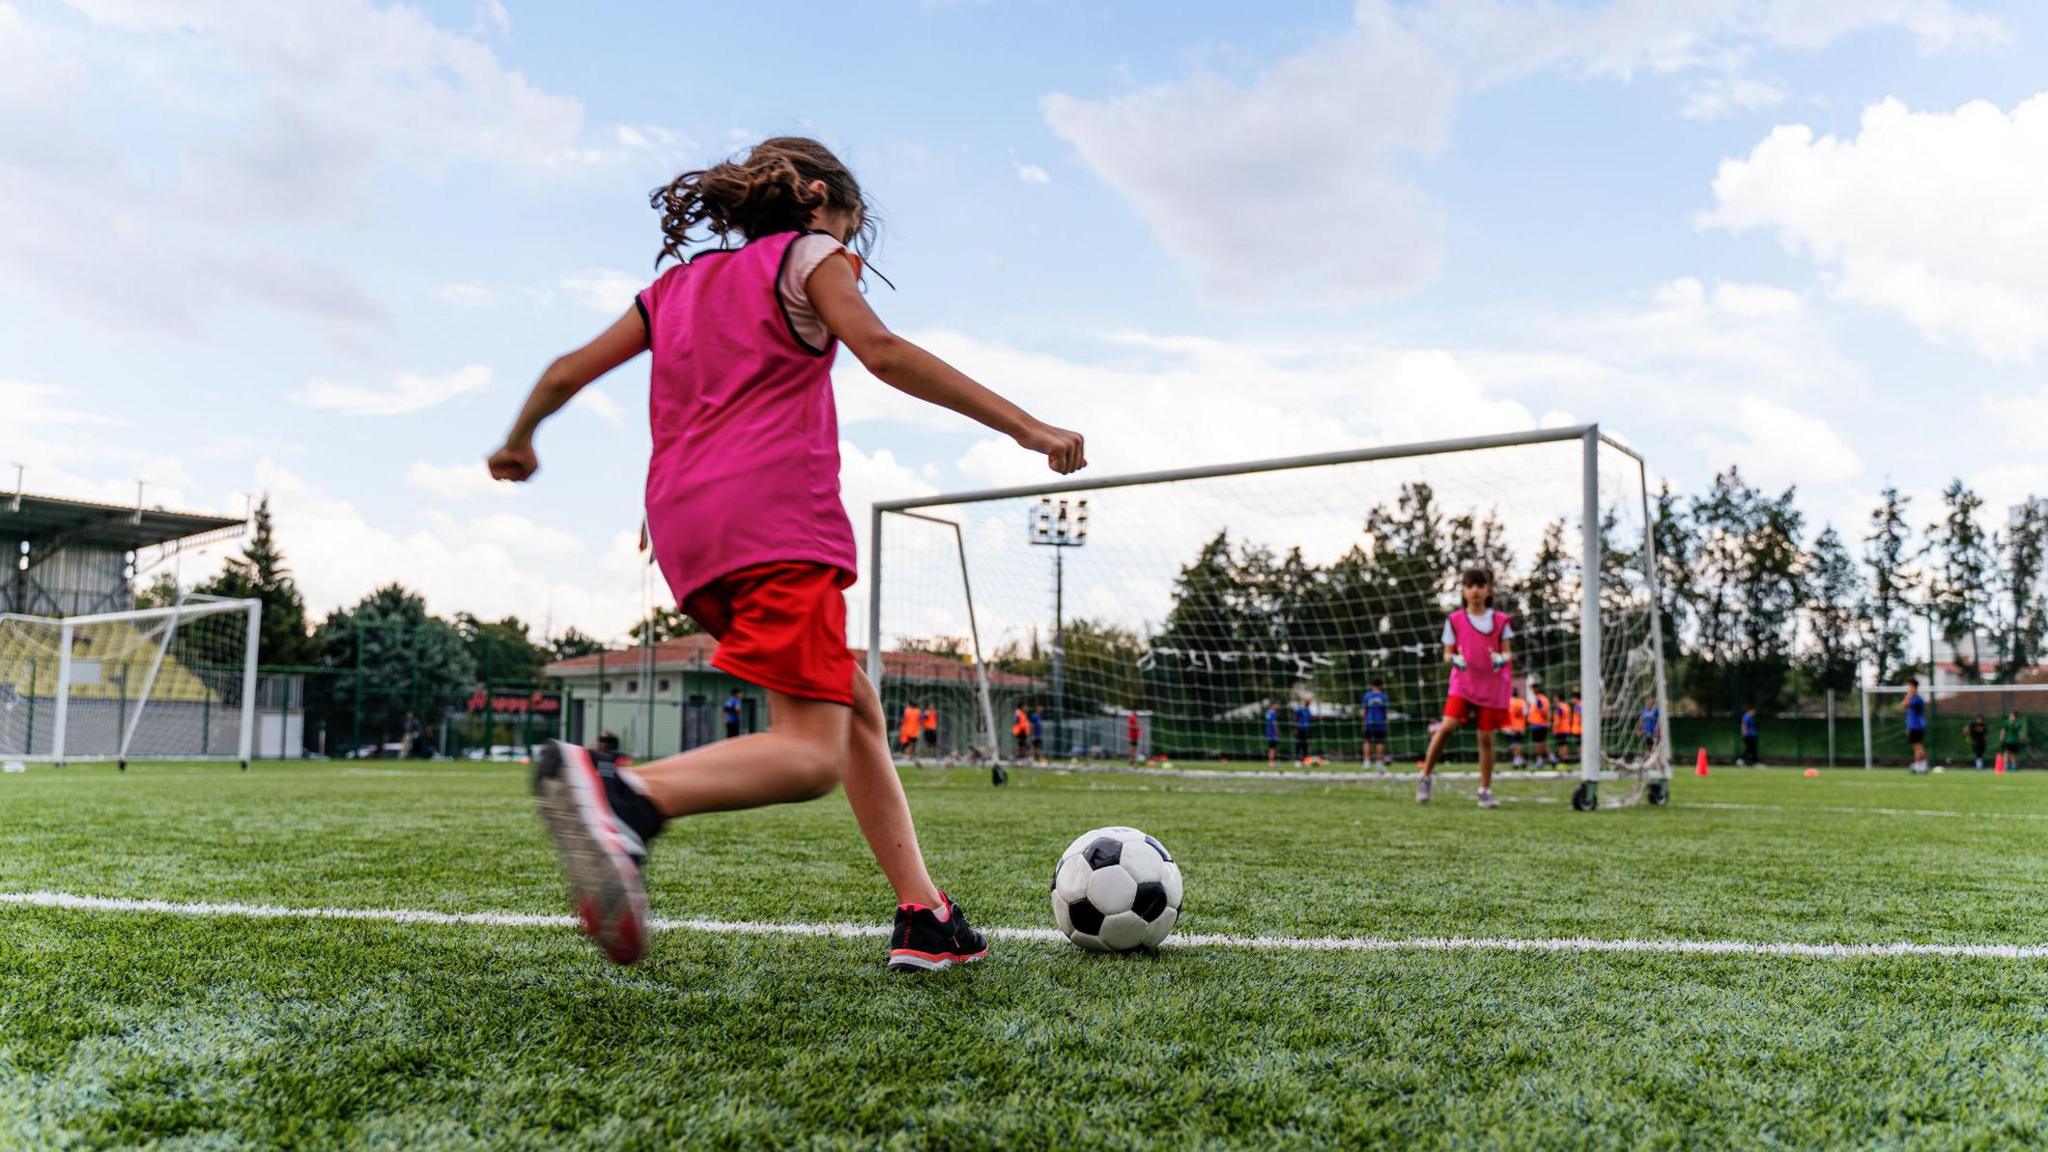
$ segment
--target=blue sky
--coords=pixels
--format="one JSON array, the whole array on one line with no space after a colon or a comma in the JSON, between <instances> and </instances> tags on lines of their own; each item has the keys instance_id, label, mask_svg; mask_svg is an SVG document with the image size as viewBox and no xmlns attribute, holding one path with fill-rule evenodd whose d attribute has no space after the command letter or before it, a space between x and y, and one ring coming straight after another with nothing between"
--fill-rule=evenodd
<instances>
[{"instance_id":1,"label":"blue sky","mask_svg":"<svg viewBox=\"0 0 2048 1152\"><path fill-rule=\"evenodd\" d=\"M885 318L1048 419L1086 431L1097 469L1123 471L1592 419L1623 433L1681 488L1733 463L1857 535L1875 489L1895 481L1922 501L1960 474L2000 508L2048 485L2048 399L2036 363L2048 326L2048 98L2042 98L2048 11L1972 0L1722 0L1590 3L1459 0L1274 5L1033 3L762 4L747 15L700 4L244 4L223 0L0 0L0 462L26 463L30 489L125 500L144 478L153 503L240 511L247 492L273 493L286 546L316 612L395 577L424 590L437 610L517 614L616 635L643 605L632 549L644 455L645 362L629 365L543 433L541 481L515 492L485 484L479 465L538 369L624 310L659 246L647 189L773 132L817 134L849 159L888 221L877 263L900 287L874 294ZM839 372L849 502L1034 477L1033 462L960 421L895 400L844 357Z\"/></svg>"}]
</instances>

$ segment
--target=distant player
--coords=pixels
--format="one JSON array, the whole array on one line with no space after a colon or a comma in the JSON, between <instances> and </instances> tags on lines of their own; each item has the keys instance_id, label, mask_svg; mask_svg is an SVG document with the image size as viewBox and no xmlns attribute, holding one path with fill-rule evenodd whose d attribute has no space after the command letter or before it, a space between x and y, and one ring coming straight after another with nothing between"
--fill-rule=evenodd
<instances>
[{"instance_id":1,"label":"distant player","mask_svg":"<svg viewBox=\"0 0 2048 1152\"><path fill-rule=\"evenodd\" d=\"M1574 751L1581 742L1583 707L1580 688L1574 685L1569 703L1560 700L1557 704L1554 724L1557 735L1557 758L1562 764L1575 760Z\"/></svg>"},{"instance_id":2,"label":"distant player","mask_svg":"<svg viewBox=\"0 0 2048 1152\"><path fill-rule=\"evenodd\" d=\"M1760 765L1759 744L1759 724L1756 709L1752 704L1742 713L1740 721L1740 732L1744 751L1742 762L1752 767Z\"/></svg>"},{"instance_id":3,"label":"distant player","mask_svg":"<svg viewBox=\"0 0 2048 1152\"><path fill-rule=\"evenodd\" d=\"M737 688L730 692L723 705L723 717L726 739L736 739L741 735L742 713L742 700Z\"/></svg>"},{"instance_id":4,"label":"distant player","mask_svg":"<svg viewBox=\"0 0 2048 1152\"><path fill-rule=\"evenodd\" d=\"M1639 722L1643 738L1650 751L1654 753L1660 744L1661 712L1654 697L1646 695L1639 716Z\"/></svg>"},{"instance_id":5,"label":"distant player","mask_svg":"<svg viewBox=\"0 0 2048 1152\"><path fill-rule=\"evenodd\" d=\"M1021 761L1028 757L1030 750L1030 722L1025 708L1020 704L1014 711L1011 729L1014 748L1014 759Z\"/></svg>"},{"instance_id":6,"label":"distant player","mask_svg":"<svg viewBox=\"0 0 2048 1152\"><path fill-rule=\"evenodd\" d=\"M1553 716L1553 704L1550 698L1540 690L1537 681L1533 675L1528 683L1527 735L1534 768L1541 769L1554 764L1551 742Z\"/></svg>"},{"instance_id":7,"label":"distant player","mask_svg":"<svg viewBox=\"0 0 2048 1152\"><path fill-rule=\"evenodd\" d=\"M1295 748L1296 761L1298 765L1305 765L1311 756L1311 728L1313 720L1312 697L1304 697L1294 708Z\"/></svg>"},{"instance_id":8,"label":"distant player","mask_svg":"<svg viewBox=\"0 0 2048 1152\"><path fill-rule=\"evenodd\" d=\"M1417 803L1428 803L1433 795L1433 769L1449 736L1461 725L1471 722L1478 730L1480 770L1479 807L1498 808L1490 787L1494 768L1494 732L1505 723L1511 688L1511 655L1512 623L1507 614L1493 609L1493 574L1486 567L1472 567L1460 576L1462 606L1449 614L1443 633L1444 654L1453 669L1443 718L1431 740L1421 768L1416 794Z\"/></svg>"},{"instance_id":9,"label":"distant player","mask_svg":"<svg viewBox=\"0 0 2048 1152\"><path fill-rule=\"evenodd\" d=\"M1521 692L1514 692L1510 698L1506 723L1503 728L1510 746L1513 767L1522 768L1525 764L1524 754L1528 717L1528 701Z\"/></svg>"},{"instance_id":10,"label":"distant player","mask_svg":"<svg viewBox=\"0 0 2048 1152\"><path fill-rule=\"evenodd\" d=\"M971 418L1042 457L1061 475L1084 466L1082 437L1042 423L882 324L860 289L861 262L852 250L874 233L858 183L836 156L815 140L780 136L755 145L744 157L682 174L651 198L662 219L663 255L676 259L595 341L552 362L537 382L488 468L496 479L525 482L540 468L533 440L542 423L597 378L649 350L652 451L645 488L646 525L655 558L680 607L718 642L713 665L768 692L769 731L703 746L625 774L596 763L586 750L554 741L535 759L536 800L566 870L585 931L618 963L638 959L648 936L643 867L647 843L671 818L812 799L843 785L860 828L898 902L887 964L893 970L942 968L986 955L986 942L929 877L890 750L882 705L846 645L844 592L856 576L855 538L841 498L832 366L841 342L883 383Z\"/></svg>"},{"instance_id":11,"label":"distant player","mask_svg":"<svg viewBox=\"0 0 2048 1152\"><path fill-rule=\"evenodd\" d=\"M922 714L917 704L908 704L903 710L898 731L898 755L906 757L914 755L922 724Z\"/></svg>"},{"instance_id":12,"label":"distant player","mask_svg":"<svg viewBox=\"0 0 2048 1152\"><path fill-rule=\"evenodd\" d=\"M1268 751L1268 764L1270 768L1277 766L1277 753L1279 745L1279 720L1277 708L1272 701L1267 701L1263 714L1263 729Z\"/></svg>"},{"instance_id":13,"label":"distant player","mask_svg":"<svg viewBox=\"0 0 2048 1152\"><path fill-rule=\"evenodd\" d=\"M1383 773L1388 766L1389 698L1379 679L1373 679L1361 699L1361 715L1363 723L1364 764L1369 767L1375 766Z\"/></svg>"},{"instance_id":14,"label":"distant player","mask_svg":"<svg viewBox=\"0 0 2048 1152\"><path fill-rule=\"evenodd\" d=\"M1141 745L1142 729L1137 709L1133 706L1127 713L1127 739L1130 761L1134 765L1141 763Z\"/></svg>"},{"instance_id":15,"label":"distant player","mask_svg":"<svg viewBox=\"0 0 2048 1152\"><path fill-rule=\"evenodd\" d=\"M1929 769L1926 747L1926 702L1919 690L1919 683L1916 678L1909 678L1906 682L1906 695L1901 707L1904 716L1907 738L1912 750L1911 772L1924 775Z\"/></svg>"},{"instance_id":16,"label":"distant player","mask_svg":"<svg viewBox=\"0 0 2048 1152\"><path fill-rule=\"evenodd\" d=\"M1042 764L1045 762L1044 741L1044 720L1040 708L1033 706L1028 715L1028 724L1031 755L1035 761Z\"/></svg>"},{"instance_id":17,"label":"distant player","mask_svg":"<svg viewBox=\"0 0 2048 1152\"><path fill-rule=\"evenodd\" d=\"M2000 728L2000 747L2008 771L2017 771L2020 767L2020 756L2025 737L2025 724L2018 715L2017 710L2012 710Z\"/></svg>"},{"instance_id":18,"label":"distant player","mask_svg":"<svg viewBox=\"0 0 2048 1152\"><path fill-rule=\"evenodd\" d=\"M1986 752L1988 737L1988 726L1983 715L1976 715L1965 731L1971 750L1976 771L1983 771L1986 767Z\"/></svg>"},{"instance_id":19,"label":"distant player","mask_svg":"<svg viewBox=\"0 0 2048 1152\"><path fill-rule=\"evenodd\" d=\"M924 753L929 758L937 758L939 750L939 716L935 705L927 700L920 715Z\"/></svg>"}]
</instances>

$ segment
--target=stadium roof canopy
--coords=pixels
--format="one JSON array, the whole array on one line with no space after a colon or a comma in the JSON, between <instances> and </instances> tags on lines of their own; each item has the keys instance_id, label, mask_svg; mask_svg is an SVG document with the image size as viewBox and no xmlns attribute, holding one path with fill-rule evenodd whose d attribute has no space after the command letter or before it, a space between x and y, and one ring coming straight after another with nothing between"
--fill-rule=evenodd
<instances>
[{"instance_id":1,"label":"stadium roof canopy","mask_svg":"<svg viewBox=\"0 0 2048 1152\"><path fill-rule=\"evenodd\" d=\"M35 551L75 545L89 545L108 549L135 550L170 542L242 529L246 521L238 518L168 511L161 508L138 508L26 494L0 493L0 537L28 541Z\"/></svg>"}]
</instances>

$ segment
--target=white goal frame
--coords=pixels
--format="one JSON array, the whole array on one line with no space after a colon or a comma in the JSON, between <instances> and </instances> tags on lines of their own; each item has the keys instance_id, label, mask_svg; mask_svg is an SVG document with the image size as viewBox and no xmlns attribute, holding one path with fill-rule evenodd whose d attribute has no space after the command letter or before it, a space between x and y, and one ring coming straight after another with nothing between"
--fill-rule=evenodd
<instances>
[{"instance_id":1,"label":"white goal frame","mask_svg":"<svg viewBox=\"0 0 2048 1152\"><path fill-rule=\"evenodd\" d=\"M1663 654L1654 524L1649 503L1647 466L1642 456L1592 423L1526 432L1470 437L1354 450L970 491L875 502L872 506L869 538L867 674L879 691L883 684L883 533L888 514L906 515L951 526L958 539L958 525L921 511L932 508L1183 481L1577 441L1582 444L1580 557L1582 573L1600 573L1602 557L1599 453L1604 444L1634 461L1638 469L1643 533L1644 576L1648 592L1659 728L1647 775L1654 780L1668 780L1670 772L1670 709ZM1603 699L1600 585L1598 579L1581 579L1579 636L1583 718L1579 773L1589 799L1604 770L1602 720L1608 702ZM996 758L1003 747L996 727L977 633L974 654L982 701L983 740ZM964 543L960 548L961 575L968 592L969 624L973 626L973 604Z\"/></svg>"},{"instance_id":2,"label":"white goal frame","mask_svg":"<svg viewBox=\"0 0 2048 1152\"><path fill-rule=\"evenodd\" d=\"M1905 696L1911 691L1918 691L1925 695L1964 696L1974 695L1997 696L2048 693L2048 683L2024 684L1925 684L1910 690L1905 685L1880 685L1867 682L1859 685L1865 770L1876 767L1874 754L1875 730L1872 701L1875 696Z\"/></svg>"},{"instance_id":3,"label":"white goal frame","mask_svg":"<svg viewBox=\"0 0 2048 1152\"><path fill-rule=\"evenodd\" d=\"M242 704L238 722L236 758L246 771L253 752L262 603L259 599L239 600L190 593L172 606L63 617L45 617L23 614L0 614L0 622L14 621L57 629L59 658L54 707L54 729L50 751L40 754L31 749L9 754L9 759L52 763L61 768L69 761L116 760L125 769L128 749L148 707L149 697L178 626L189 620L239 613L247 616L241 684ZM147 674L143 689L114 754L69 755L67 733L73 684L73 641L80 627L108 623L138 623L168 619L173 626L165 630ZM153 759L222 759L201 754L197 756L149 756Z\"/></svg>"}]
</instances>

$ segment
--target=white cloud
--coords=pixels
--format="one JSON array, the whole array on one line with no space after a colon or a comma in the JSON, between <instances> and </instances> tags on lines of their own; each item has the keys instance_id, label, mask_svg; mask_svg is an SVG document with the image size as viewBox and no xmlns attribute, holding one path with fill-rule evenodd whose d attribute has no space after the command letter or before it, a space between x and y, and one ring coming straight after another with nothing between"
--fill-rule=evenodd
<instances>
[{"instance_id":1,"label":"white cloud","mask_svg":"<svg viewBox=\"0 0 2048 1152\"><path fill-rule=\"evenodd\" d=\"M471 364L437 376L414 373L396 373L386 385L374 386L344 383L317 379L311 381L293 397L300 403L313 407L331 409L359 415L389 416L411 414L487 388L491 378L491 368Z\"/></svg>"},{"instance_id":2,"label":"white cloud","mask_svg":"<svg viewBox=\"0 0 2048 1152\"><path fill-rule=\"evenodd\" d=\"M1725 118L1743 112L1751 112L1773 107L1783 102L1786 94L1775 84L1738 75L1730 75L1704 81L1690 87L1680 115L1693 120L1713 120Z\"/></svg>"},{"instance_id":3,"label":"white cloud","mask_svg":"<svg viewBox=\"0 0 2048 1152\"><path fill-rule=\"evenodd\" d=\"M534 172L617 160L625 150L587 145L581 103L534 87L480 39L438 26L416 7L345 0L320 4L247 4L233 0L74 0L86 24L0 4L0 115L8 141L0 151L0 284L37 299L55 291L95 316L119 314L134 324L192 335L223 305L250 302L305 315L350 338L388 328L389 312L334 260L308 255L305 231L360 227L372 213L375 182L395 171L436 176L463 164ZM112 136L90 111L96 100L119 104L122 135Z\"/></svg>"},{"instance_id":4,"label":"white cloud","mask_svg":"<svg viewBox=\"0 0 2048 1152\"><path fill-rule=\"evenodd\" d=\"M1051 177L1047 169L1039 165L1018 163L1015 167L1016 173L1019 180L1025 183L1044 185L1051 183Z\"/></svg>"},{"instance_id":5,"label":"white cloud","mask_svg":"<svg viewBox=\"0 0 2048 1152\"><path fill-rule=\"evenodd\" d=\"M2048 429L2048 386L2035 393L2028 395L1986 397L1982 403L1994 426L1998 429L2001 441L2013 449L2033 455L2048 455L2048 440L2044 440L2044 429ZM2048 495L2048 465L2043 465L2035 483Z\"/></svg>"},{"instance_id":6,"label":"white cloud","mask_svg":"<svg viewBox=\"0 0 2048 1152\"><path fill-rule=\"evenodd\" d=\"M1745 158L1724 161L1713 184L1716 206L1701 223L1738 233L1758 228L1773 231L1785 247L1814 261L1838 294L1900 313L1933 339L1961 338L1993 360L2027 361L2048 334L2048 209L2040 191L2048 185L2048 92L2019 103L2009 114L1985 102L1968 103L1952 113L1917 113L1890 99L1866 109L1857 137L1818 137L1805 126L1778 127Z\"/></svg>"},{"instance_id":7,"label":"white cloud","mask_svg":"<svg viewBox=\"0 0 2048 1152\"><path fill-rule=\"evenodd\" d=\"M592 413L615 427L623 426L624 414L622 406L596 385L591 385L579 392L574 403L575 407Z\"/></svg>"},{"instance_id":8,"label":"white cloud","mask_svg":"<svg viewBox=\"0 0 2048 1152\"><path fill-rule=\"evenodd\" d=\"M1693 112L1768 102L1767 85L1738 75L1743 60L1766 47L1816 48L1860 27L1895 26L1910 31L1924 50L1981 45L2004 35L1998 21L1960 11L1946 0L1705 0L1684 4L1610 3L1583 7L1544 0L1432 0L1414 5L1358 0L1351 28L1273 64L1247 84L1208 72L1095 100L1057 92L1042 100L1043 117L1096 173L1138 207L1163 245L1195 268L1214 296L1260 302L1281 291L1324 297L1375 296L1409 291L1433 277L1442 261L1441 212L1416 181L1415 169L1448 144L1458 105L1465 95L1550 70L1606 78L1714 69L1724 81L1694 89Z\"/></svg>"},{"instance_id":9,"label":"white cloud","mask_svg":"<svg viewBox=\"0 0 2048 1152\"><path fill-rule=\"evenodd\" d=\"M1837 429L1826 420L1804 414L1775 401L1749 393L1735 400L1735 426L1744 439L1732 443L1709 435L1701 440L1716 471L1730 463L1739 466L1750 482L1771 490L1791 485L1832 485L1857 479L1863 467L1860 457L1845 443Z\"/></svg>"},{"instance_id":10,"label":"white cloud","mask_svg":"<svg viewBox=\"0 0 2048 1152\"><path fill-rule=\"evenodd\" d=\"M446 501L456 501L483 498L507 499L516 493L516 486L508 482L497 481L490 476L483 460L444 466L415 461L407 470L406 479L411 487L431 497Z\"/></svg>"},{"instance_id":11,"label":"white cloud","mask_svg":"<svg viewBox=\"0 0 2048 1152\"><path fill-rule=\"evenodd\" d=\"M647 278L618 270L592 269L567 274L559 278L555 288L573 303L587 310L615 318L632 307L637 294L647 286Z\"/></svg>"}]
</instances>

